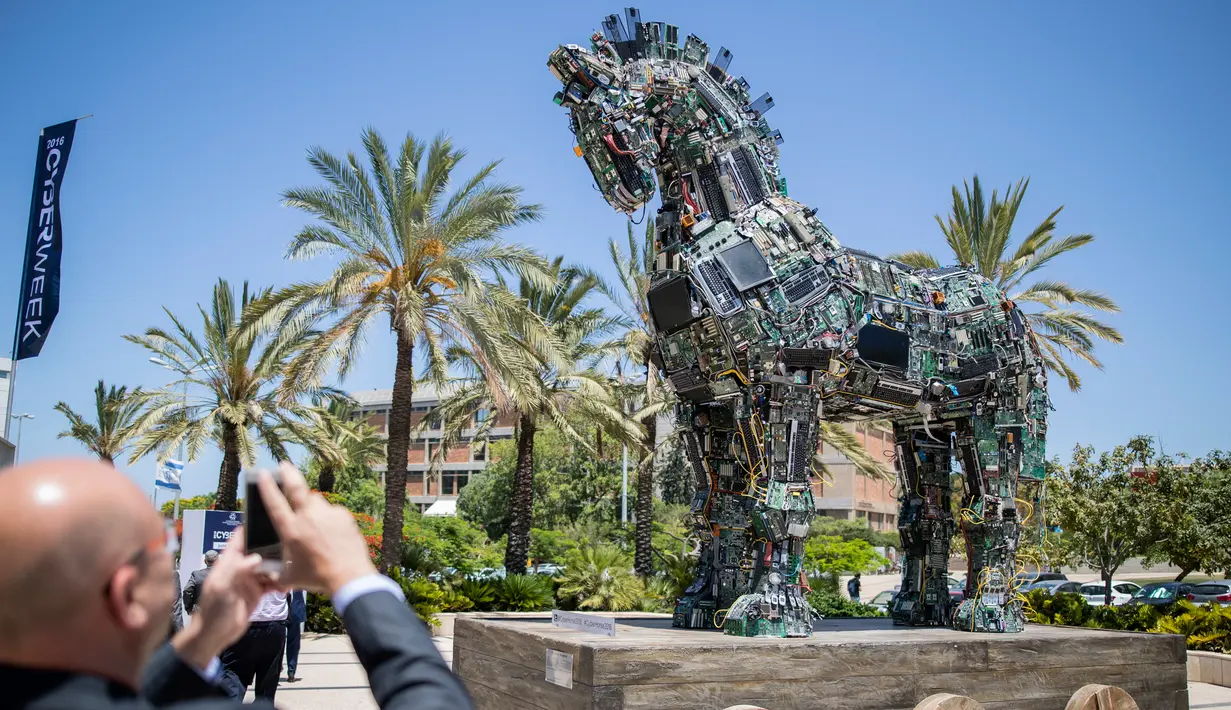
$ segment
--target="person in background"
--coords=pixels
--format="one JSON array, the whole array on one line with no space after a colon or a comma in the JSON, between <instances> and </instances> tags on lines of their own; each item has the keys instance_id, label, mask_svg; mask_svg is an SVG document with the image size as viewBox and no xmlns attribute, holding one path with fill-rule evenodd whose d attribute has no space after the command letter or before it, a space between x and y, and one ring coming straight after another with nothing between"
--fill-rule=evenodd
<instances>
[{"instance_id":1,"label":"person in background","mask_svg":"<svg viewBox=\"0 0 1231 710\"><path fill-rule=\"evenodd\" d=\"M219 557L219 553L215 550L209 550L204 555L204 562L206 566L191 573L189 579L182 592L183 611L188 614L193 614L199 601L201 588L207 576Z\"/></svg>"},{"instance_id":2,"label":"person in background","mask_svg":"<svg viewBox=\"0 0 1231 710\"><path fill-rule=\"evenodd\" d=\"M289 600L290 606L286 632L287 683L293 683L301 679L297 675L298 658L300 650L301 636L306 619L306 593L302 590L295 590L290 593Z\"/></svg>"},{"instance_id":3,"label":"person in background","mask_svg":"<svg viewBox=\"0 0 1231 710\"><path fill-rule=\"evenodd\" d=\"M173 577L175 590L175 601L172 610L172 616L169 636L179 632L184 627L184 621L182 597L180 581L179 558L177 557L173 573Z\"/></svg>"},{"instance_id":4,"label":"person in background","mask_svg":"<svg viewBox=\"0 0 1231 710\"><path fill-rule=\"evenodd\" d=\"M255 696L273 701L277 690L287 632L286 625L289 611L286 592L272 591L265 594L250 617L248 629L238 641L222 653L221 660L224 672L235 675L239 682L234 691L238 699L242 699L248 688L255 681Z\"/></svg>"},{"instance_id":5,"label":"person in background","mask_svg":"<svg viewBox=\"0 0 1231 710\"><path fill-rule=\"evenodd\" d=\"M861 584L859 573L855 573L852 579L848 581L847 588L850 599L854 602L859 603Z\"/></svg>"}]
</instances>

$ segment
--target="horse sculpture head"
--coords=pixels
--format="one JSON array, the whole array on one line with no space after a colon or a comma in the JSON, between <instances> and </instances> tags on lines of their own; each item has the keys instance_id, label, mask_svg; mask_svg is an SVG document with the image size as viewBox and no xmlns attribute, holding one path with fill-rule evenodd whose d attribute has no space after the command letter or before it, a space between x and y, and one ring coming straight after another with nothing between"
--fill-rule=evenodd
<instances>
[{"instance_id":1,"label":"horse sculpture head","mask_svg":"<svg viewBox=\"0 0 1231 710\"><path fill-rule=\"evenodd\" d=\"M632 214L653 198L657 180L661 182L666 200L683 205L695 220L704 218L695 191L711 186L724 191L727 213L777 192L785 195L785 183L776 170L781 133L771 130L761 115L774 105L768 93L750 102L747 81L727 74L732 52L721 47L711 61L708 44L691 34L680 47L677 26L654 22L642 23L637 9L627 8L624 24L618 15L609 15L603 22L603 30L592 35L589 48L562 44L548 58L548 67L563 87L555 96L556 103L568 109L577 143L574 151L586 161L604 198L617 210ZM712 175L693 174L710 169Z\"/></svg>"}]
</instances>

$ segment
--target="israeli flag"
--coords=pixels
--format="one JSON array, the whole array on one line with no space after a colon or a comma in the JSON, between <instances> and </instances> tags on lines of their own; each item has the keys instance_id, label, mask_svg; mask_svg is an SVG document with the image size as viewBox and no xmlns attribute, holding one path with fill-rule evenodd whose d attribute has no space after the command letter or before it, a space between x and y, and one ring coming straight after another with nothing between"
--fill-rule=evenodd
<instances>
[{"instance_id":1,"label":"israeli flag","mask_svg":"<svg viewBox=\"0 0 1231 710\"><path fill-rule=\"evenodd\" d=\"M181 490L180 483L184 467L182 462L179 462L172 459L169 459L157 468L155 486L177 491Z\"/></svg>"}]
</instances>

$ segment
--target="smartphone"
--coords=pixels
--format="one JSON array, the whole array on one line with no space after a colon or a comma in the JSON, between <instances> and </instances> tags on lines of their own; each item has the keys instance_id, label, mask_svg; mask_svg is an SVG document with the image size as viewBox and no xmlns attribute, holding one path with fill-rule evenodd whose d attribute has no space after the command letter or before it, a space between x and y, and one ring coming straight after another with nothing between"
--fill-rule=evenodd
<instances>
[{"instance_id":1,"label":"smartphone","mask_svg":"<svg viewBox=\"0 0 1231 710\"><path fill-rule=\"evenodd\" d=\"M260 567L264 571L275 573L282 571L283 563L281 541L270 519L257 482L259 474L266 471L246 471L245 476L246 493L244 499L244 533L246 552L250 554L258 554L262 559ZM281 491L282 485L280 472L269 472Z\"/></svg>"}]
</instances>

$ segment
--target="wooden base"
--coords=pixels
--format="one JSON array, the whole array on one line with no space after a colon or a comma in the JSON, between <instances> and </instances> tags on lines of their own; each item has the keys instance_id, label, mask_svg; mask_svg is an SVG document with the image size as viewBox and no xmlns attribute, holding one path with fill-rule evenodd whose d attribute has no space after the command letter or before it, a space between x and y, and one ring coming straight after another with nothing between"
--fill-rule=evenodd
<instances>
[{"instance_id":1,"label":"wooden base","mask_svg":"<svg viewBox=\"0 0 1231 710\"><path fill-rule=\"evenodd\" d=\"M1143 710L1188 710L1186 652L1183 637L1032 625L1022 634L975 634L944 629L895 627L886 619L817 621L815 635L805 639L744 639L713 632L672 629L666 615L629 615L617 619L617 635L610 637L551 627L549 618L495 619L458 617L454 637L454 666L481 710L625 710L675 708L724 709L741 703L776 710L907 710L931 695L949 693L971 697L988 710L1063 710L1076 691L1090 683L1113 685L1128 691ZM572 654L571 687L546 682L546 650Z\"/></svg>"}]
</instances>

